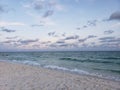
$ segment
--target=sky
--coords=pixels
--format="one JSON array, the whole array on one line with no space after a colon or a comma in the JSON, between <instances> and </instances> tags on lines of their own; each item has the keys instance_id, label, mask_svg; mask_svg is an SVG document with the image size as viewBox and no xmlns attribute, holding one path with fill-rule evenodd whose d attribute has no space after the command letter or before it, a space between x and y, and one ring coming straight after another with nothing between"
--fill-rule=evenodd
<instances>
[{"instance_id":1,"label":"sky","mask_svg":"<svg viewBox=\"0 0 120 90\"><path fill-rule=\"evenodd\" d=\"M0 0L0 51L53 51L120 51L120 0Z\"/></svg>"}]
</instances>

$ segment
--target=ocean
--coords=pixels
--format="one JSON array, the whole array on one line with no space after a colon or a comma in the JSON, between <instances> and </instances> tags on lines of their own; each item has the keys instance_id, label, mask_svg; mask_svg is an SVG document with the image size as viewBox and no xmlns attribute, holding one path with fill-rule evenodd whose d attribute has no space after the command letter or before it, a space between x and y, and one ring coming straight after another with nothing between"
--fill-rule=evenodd
<instances>
[{"instance_id":1,"label":"ocean","mask_svg":"<svg viewBox=\"0 0 120 90\"><path fill-rule=\"evenodd\" d=\"M58 70L74 73L78 74L87 75L95 76L99 77L113 80L120 81L120 52L118 51L45 51L43 52L0 52L0 59L1 61L5 61L15 63L19 63L31 65L38 66L45 68L53 69Z\"/></svg>"}]
</instances>

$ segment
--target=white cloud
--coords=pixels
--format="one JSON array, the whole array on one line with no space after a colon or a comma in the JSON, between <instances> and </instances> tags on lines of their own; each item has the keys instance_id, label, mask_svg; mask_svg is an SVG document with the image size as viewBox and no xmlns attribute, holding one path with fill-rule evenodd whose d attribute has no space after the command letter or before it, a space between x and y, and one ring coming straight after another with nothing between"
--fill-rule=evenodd
<instances>
[{"instance_id":1,"label":"white cloud","mask_svg":"<svg viewBox=\"0 0 120 90\"><path fill-rule=\"evenodd\" d=\"M0 26L4 27L5 26L24 26L26 24L19 22L12 22L0 21Z\"/></svg>"},{"instance_id":2,"label":"white cloud","mask_svg":"<svg viewBox=\"0 0 120 90\"><path fill-rule=\"evenodd\" d=\"M24 5L23 3L23 7L28 8L32 7L31 6L30 4L26 4Z\"/></svg>"},{"instance_id":3,"label":"white cloud","mask_svg":"<svg viewBox=\"0 0 120 90\"><path fill-rule=\"evenodd\" d=\"M57 4L55 5L55 9L59 11L63 11L64 9L63 5Z\"/></svg>"},{"instance_id":4,"label":"white cloud","mask_svg":"<svg viewBox=\"0 0 120 90\"><path fill-rule=\"evenodd\" d=\"M28 13L30 12L26 13L35 19L37 23L36 22L37 25L50 26L55 26L56 24L56 22L52 19L50 17L44 18L38 15L36 15L32 13Z\"/></svg>"},{"instance_id":5,"label":"white cloud","mask_svg":"<svg viewBox=\"0 0 120 90\"><path fill-rule=\"evenodd\" d=\"M115 28L120 28L120 22L114 24L110 27Z\"/></svg>"},{"instance_id":6,"label":"white cloud","mask_svg":"<svg viewBox=\"0 0 120 90\"><path fill-rule=\"evenodd\" d=\"M52 20L53 19L48 18L43 18L41 21L43 22L45 26L53 26L57 24Z\"/></svg>"}]
</instances>

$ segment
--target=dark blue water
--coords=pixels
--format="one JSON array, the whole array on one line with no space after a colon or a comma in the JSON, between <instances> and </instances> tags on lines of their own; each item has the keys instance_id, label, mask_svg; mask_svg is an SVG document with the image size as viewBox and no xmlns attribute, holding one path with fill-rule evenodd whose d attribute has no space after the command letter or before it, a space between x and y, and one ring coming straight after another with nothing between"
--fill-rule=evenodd
<instances>
[{"instance_id":1,"label":"dark blue water","mask_svg":"<svg viewBox=\"0 0 120 90\"><path fill-rule=\"evenodd\" d=\"M0 60L8 61L13 62L26 64L33 65L42 66L40 67L56 69L68 71L82 74L93 75L106 78L112 79L120 81L120 52L116 51L102 52L95 51L83 52L74 51L76 52L71 51L67 52L63 51L65 52L1 52L0 55Z\"/></svg>"}]
</instances>

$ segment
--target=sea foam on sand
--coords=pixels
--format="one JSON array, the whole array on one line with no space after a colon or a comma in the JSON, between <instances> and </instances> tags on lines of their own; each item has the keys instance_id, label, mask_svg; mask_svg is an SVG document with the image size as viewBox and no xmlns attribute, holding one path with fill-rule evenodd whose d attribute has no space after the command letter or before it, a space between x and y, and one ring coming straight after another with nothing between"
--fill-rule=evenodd
<instances>
[{"instance_id":1,"label":"sea foam on sand","mask_svg":"<svg viewBox=\"0 0 120 90\"><path fill-rule=\"evenodd\" d=\"M120 90L120 82L116 81L113 81L99 78L95 77L79 75L70 73L62 72L54 70L51 70L43 68L32 66L19 64L4 62L0 62L0 90Z\"/></svg>"}]
</instances>

